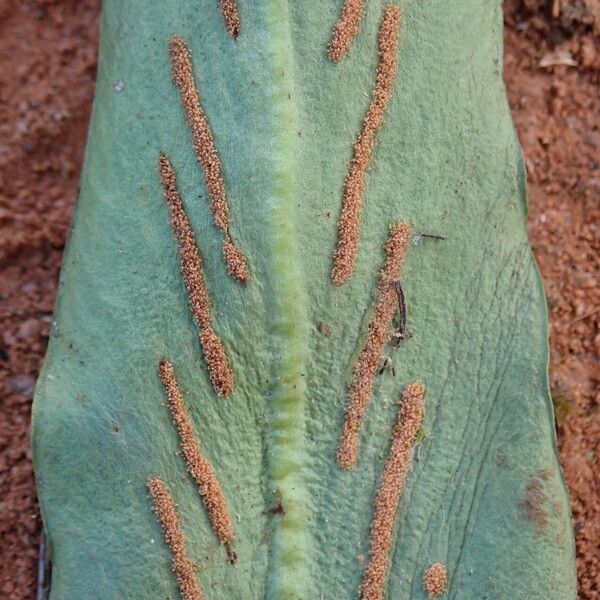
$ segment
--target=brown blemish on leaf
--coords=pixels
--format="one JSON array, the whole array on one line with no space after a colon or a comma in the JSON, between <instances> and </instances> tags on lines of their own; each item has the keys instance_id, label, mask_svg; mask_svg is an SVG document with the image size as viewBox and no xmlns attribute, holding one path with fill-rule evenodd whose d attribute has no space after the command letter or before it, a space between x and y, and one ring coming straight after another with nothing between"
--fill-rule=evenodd
<instances>
[{"instance_id":1,"label":"brown blemish on leaf","mask_svg":"<svg viewBox=\"0 0 600 600\"><path fill-rule=\"evenodd\" d=\"M172 568L183 600L204 600L204 596L196 577L196 566L187 556L184 536L182 530L179 516L177 512L173 498L166 484L160 478L152 478L147 481L147 486L154 505L154 510L163 529L166 543L170 547L172 555Z\"/></svg>"},{"instance_id":2,"label":"brown blemish on leaf","mask_svg":"<svg viewBox=\"0 0 600 600\"><path fill-rule=\"evenodd\" d=\"M215 144L214 137L207 118L201 106L198 92L195 83L190 52L185 41L180 37L173 37L169 43L173 79L179 91L186 118L191 131L194 149L198 162L204 173L206 186L211 202L211 209L216 225L224 232L223 253L229 275L246 284L250 277L245 256L233 241L230 232L229 209L225 184L223 179L221 163ZM231 4L235 9L235 2L223 2L231 8Z\"/></svg>"},{"instance_id":3,"label":"brown blemish on leaf","mask_svg":"<svg viewBox=\"0 0 600 600\"><path fill-rule=\"evenodd\" d=\"M401 276L402 263L410 242L411 232L407 224L401 222L393 225L385 248L386 260L378 285L373 317L368 327L367 340L354 369L354 377L350 385L349 395L340 443L337 457L339 466L346 470L355 466L357 460L359 441L359 431L368 404L371 398L374 381L383 359L383 351L386 343L390 338L390 326L397 304L397 298L393 282Z\"/></svg>"},{"instance_id":4,"label":"brown blemish on leaf","mask_svg":"<svg viewBox=\"0 0 600 600\"><path fill-rule=\"evenodd\" d=\"M189 303L192 315L200 330L200 342L213 387L219 396L225 396L231 394L235 388L233 376L222 342L212 328L211 304L203 277L201 259L197 246L194 233L186 213L178 190L175 172L169 160L165 155L161 155L159 161L159 169L165 197L171 214L171 225L179 247L181 270L188 294Z\"/></svg>"},{"instance_id":5,"label":"brown blemish on leaf","mask_svg":"<svg viewBox=\"0 0 600 600\"><path fill-rule=\"evenodd\" d=\"M503 451L498 451L496 455L496 463L498 466L508 470L512 468L508 457Z\"/></svg>"},{"instance_id":6,"label":"brown blemish on leaf","mask_svg":"<svg viewBox=\"0 0 600 600\"><path fill-rule=\"evenodd\" d=\"M341 215L338 224L338 242L334 257L332 280L334 284L341 285L349 279L353 272L358 248L362 216L362 208L365 185L365 175L371 161L376 142L375 134L380 130L387 105L392 93L397 67L398 36L402 19L400 6L389 5L385 7L379 34L379 62L377 68L376 79L369 108L362 125L362 129L354 146L354 152L347 177L344 184Z\"/></svg>"},{"instance_id":7,"label":"brown blemish on leaf","mask_svg":"<svg viewBox=\"0 0 600 600\"><path fill-rule=\"evenodd\" d=\"M343 58L347 53L354 38L358 33L360 22L363 16L365 7L365 0L345 0L340 17L333 29L328 50L329 57L333 62L337 62Z\"/></svg>"},{"instance_id":8,"label":"brown blemish on leaf","mask_svg":"<svg viewBox=\"0 0 600 600\"><path fill-rule=\"evenodd\" d=\"M447 569L444 564L437 562L431 565L426 571L423 578L423 586L429 597L432 598L438 597L444 594L445 592L448 579Z\"/></svg>"},{"instance_id":9,"label":"brown blemish on leaf","mask_svg":"<svg viewBox=\"0 0 600 600\"><path fill-rule=\"evenodd\" d=\"M537 472L537 476L544 481L548 482L552 478L553 472L551 469L547 468L546 469L542 469Z\"/></svg>"},{"instance_id":10,"label":"brown blemish on leaf","mask_svg":"<svg viewBox=\"0 0 600 600\"><path fill-rule=\"evenodd\" d=\"M407 474L410 466L413 446L422 422L424 411L424 386L419 382L413 382L404 390L401 404L389 454L382 476L375 504L375 510L371 528L371 536L368 566L364 574L361 589L361 600L382 600L389 566L389 554L395 517Z\"/></svg>"},{"instance_id":11,"label":"brown blemish on leaf","mask_svg":"<svg viewBox=\"0 0 600 600\"><path fill-rule=\"evenodd\" d=\"M323 335L327 337L330 337L332 333L332 329L330 325L326 323L320 321L317 325L317 330Z\"/></svg>"},{"instance_id":12,"label":"brown blemish on leaf","mask_svg":"<svg viewBox=\"0 0 600 600\"><path fill-rule=\"evenodd\" d=\"M524 517L535 525L536 531L540 535L544 533L549 524L550 515L547 508L549 500L545 490L544 482L538 477L530 477L525 492L519 506Z\"/></svg>"},{"instance_id":13,"label":"brown blemish on leaf","mask_svg":"<svg viewBox=\"0 0 600 600\"><path fill-rule=\"evenodd\" d=\"M229 35L234 38L238 37L240 25L240 20L237 8L236 0L219 0L219 4L225 23L226 28Z\"/></svg>"},{"instance_id":14,"label":"brown blemish on leaf","mask_svg":"<svg viewBox=\"0 0 600 600\"><path fill-rule=\"evenodd\" d=\"M279 500L277 500L274 505L270 508L269 513L275 515L285 515L285 511L282 502Z\"/></svg>"},{"instance_id":15,"label":"brown blemish on leaf","mask_svg":"<svg viewBox=\"0 0 600 600\"><path fill-rule=\"evenodd\" d=\"M212 528L220 542L225 546L230 562L235 562L235 554L231 549L234 533L232 519L228 509L218 480L211 465L201 454L198 440L195 434L191 420L187 411L177 384L172 364L166 361L160 361L159 372L167 394L169 408L180 438L183 455L185 459L188 471L198 485L200 495L207 511Z\"/></svg>"}]
</instances>

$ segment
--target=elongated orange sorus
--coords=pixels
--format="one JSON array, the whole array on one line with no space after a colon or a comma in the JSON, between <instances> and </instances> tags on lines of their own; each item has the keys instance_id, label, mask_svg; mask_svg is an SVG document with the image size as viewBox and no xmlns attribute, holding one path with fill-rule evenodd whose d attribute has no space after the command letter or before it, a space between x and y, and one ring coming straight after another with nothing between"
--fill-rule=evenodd
<instances>
[{"instance_id":1,"label":"elongated orange sorus","mask_svg":"<svg viewBox=\"0 0 600 600\"><path fill-rule=\"evenodd\" d=\"M354 145L354 151L347 177L344 184L341 213L338 223L338 240L333 262L332 279L334 284L341 285L349 279L353 272L358 250L362 216L362 210L365 187L365 175L373 156L376 140L375 135L382 125L386 108L392 93L397 67L398 36L402 20L400 7L388 4L384 11L379 34L379 60L371 102L363 122L361 131Z\"/></svg>"}]
</instances>

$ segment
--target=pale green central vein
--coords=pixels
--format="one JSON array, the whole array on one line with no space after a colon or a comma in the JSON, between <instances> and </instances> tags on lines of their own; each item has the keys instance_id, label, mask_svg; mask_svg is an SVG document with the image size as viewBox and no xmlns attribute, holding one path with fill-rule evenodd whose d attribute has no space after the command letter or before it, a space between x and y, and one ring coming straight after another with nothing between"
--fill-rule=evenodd
<instances>
[{"instance_id":1,"label":"pale green central vein","mask_svg":"<svg viewBox=\"0 0 600 600\"><path fill-rule=\"evenodd\" d=\"M273 287L270 291L273 310L269 326L276 353L273 388L269 403L268 459L269 479L272 490L281 500L283 512L272 516L273 533L270 548L266 598L270 600L296 600L315 596L308 566L310 560L309 501L305 483L309 457L305 445L305 420L304 401L306 388L303 375L306 360L308 323L306 306L294 237L295 187L294 183L296 114L293 78L293 58L290 9L287 0L278 0L270 4L265 16L271 48L272 67L275 79L272 110L275 123L274 141L273 192L269 202L269 229L272 233L272 271L270 279Z\"/></svg>"}]
</instances>

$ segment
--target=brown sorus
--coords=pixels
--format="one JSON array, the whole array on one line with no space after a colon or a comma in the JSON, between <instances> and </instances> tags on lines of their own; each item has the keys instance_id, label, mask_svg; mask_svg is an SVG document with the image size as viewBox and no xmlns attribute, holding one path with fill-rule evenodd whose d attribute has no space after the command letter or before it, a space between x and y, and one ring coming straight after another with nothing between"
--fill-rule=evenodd
<instances>
[{"instance_id":1,"label":"brown sorus","mask_svg":"<svg viewBox=\"0 0 600 600\"><path fill-rule=\"evenodd\" d=\"M235 244L229 236L226 236L223 242L223 252L228 272L230 275L242 283L247 283L250 276L248 271L246 257L242 252Z\"/></svg>"},{"instance_id":2,"label":"brown sorus","mask_svg":"<svg viewBox=\"0 0 600 600\"><path fill-rule=\"evenodd\" d=\"M412 451L424 415L424 386L419 382L413 382L404 390L401 404L388 458L383 471L375 503L374 517L371 526L369 561L363 577L361 588L361 600L380 600L384 598L385 584L389 567L389 555L396 513L403 490L405 479L411 463Z\"/></svg>"},{"instance_id":3,"label":"brown sorus","mask_svg":"<svg viewBox=\"0 0 600 600\"><path fill-rule=\"evenodd\" d=\"M337 62L345 57L355 36L357 35L364 12L366 0L346 0L343 5L340 17L333 28L330 43L328 49L328 53L330 58L333 62Z\"/></svg>"},{"instance_id":4,"label":"brown sorus","mask_svg":"<svg viewBox=\"0 0 600 600\"><path fill-rule=\"evenodd\" d=\"M362 216L362 209L365 186L365 175L372 158L376 140L375 135L382 125L385 111L393 89L397 67L397 59L398 37L401 24L401 9L395 5L389 5L385 7L379 34L379 59L371 102L363 122L361 131L354 145L354 151L347 177L344 184L341 214L338 224L338 240L332 272L332 282L337 285L345 283L353 273L358 248Z\"/></svg>"},{"instance_id":5,"label":"brown sorus","mask_svg":"<svg viewBox=\"0 0 600 600\"><path fill-rule=\"evenodd\" d=\"M232 520L226 505L222 490L211 465L201 454L198 440L195 435L192 423L182 398L175 376L172 364L164 360L159 364L159 372L167 394L169 408L180 438L183 455L185 459L188 471L197 483L202 500L208 514L211 525L220 542L225 546L230 562L235 562L235 555L231 548L234 533Z\"/></svg>"},{"instance_id":6,"label":"brown sorus","mask_svg":"<svg viewBox=\"0 0 600 600\"><path fill-rule=\"evenodd\" d=\"M354 376L350 386L342 434L337 457L339 466L346 470L355 466L357 460L359 443L359 431L368 404L371 398L374 381L382 361L385 344L390 338L390 325L397 306L397 297L394 283L400 277L403 260L409 245L411 233L407 224L400 222L392 227L385 249L386 258L384 267L379 278L373 316L368 327L367 340L354 369Z\"/></svg>"},{"instance_id":7,"label":"brown sorus","mask_svg":"<svg viewBox=\"0 0 600 600\"><path fill-rule=\"evenodd\" d=\"M194 233L186 213L178 190L175 172L168 157L161 155L159 161L159 169L165 197L171 214L171 225L179 247L181 269L188 295L191 312L200 329L200 342L213 387L219 396L225 396L233 392L235 386L232 372L222 342L212 328L211 303L203 277L201 259L197 246Z\"/></svg>"},{"instance_id":8,"label":"brown sorus","mask_svg":"<svg viewBox=\"0 0 600 600\"><path fill-rule=\"evenodd\" d=\"M183 600L203 600L204 596L196 577L196 566L187 556L184 537L180 521L173 498L166 484L160 479L155 477L148 480L147 485L154 506L154 510L163 529L166 543L170 547L172 555L172 569L176 577L177 583Z\"/></svg>"},{"instance_id":9,"label":"brown sorus","mask_svg":"<svg viewBox=\"0 0 600 600\"><path fill-rule=\"evenodd\" d=\"M204 174L206 186L211 202L211 209L216 225L224 232L223 253L229 274L242 283L246 283L250 278L245 255L235 245L230 233L230 222L226 188L223 177L221 163L209 123L200 103L200 99L194 79L191 56L185 40L180 37L173 37L169 43L173 79L180 93L181 101L191 133L196 158ZM236 7L233 2L223 2L223 5Z\"/></svg>"},{"instance_id":10,"label":"brown sorus","mask_svg":"<svg viewBox=\"0 0 600 600\"><path fill-rule=\"evenodd\" d=\"M436 562L431 565L426 571L423 578L423 586L429 597L432 598L439 597L445 593L448 577L446 565Z\"/></svg>"},{"instance_id":11,"label":"brown sorus","mask_svg":"<svg viewBox=\"0 0 600 600\"><path fill-rule=\"evenodd\" d=\"M236 38L238 37L240 25L240 20L237 8L237 4L235 0L219 0L219 4L225 23L227 31L231 37Z\"/></svg>"}]
</instances>

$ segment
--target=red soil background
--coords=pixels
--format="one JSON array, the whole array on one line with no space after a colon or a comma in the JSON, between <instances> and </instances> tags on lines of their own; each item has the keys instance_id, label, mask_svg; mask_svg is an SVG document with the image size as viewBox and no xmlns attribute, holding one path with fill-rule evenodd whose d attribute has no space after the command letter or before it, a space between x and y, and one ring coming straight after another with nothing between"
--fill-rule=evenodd
<instances>
[{"instance_id":1,"label":"red soil background","mask_svg":"<svg viewBox=\"0 0 600 600\"><path fill-rule=\"evenodd\" d=\"M30 406L35 382L45 352L63 248L75 199L94 87L99 0L0 0L0 597L13 600L34 599L41 525L34 484L29 435ZM576 542L580 600L600 600L600 362L600 170L600 0L507 0L505 7L505 75L512 112L527 161L530 205L529 235L544 278L550 311L551 387L557 413L560 453L570 491Z\"/></svg>"}]
</instances>

